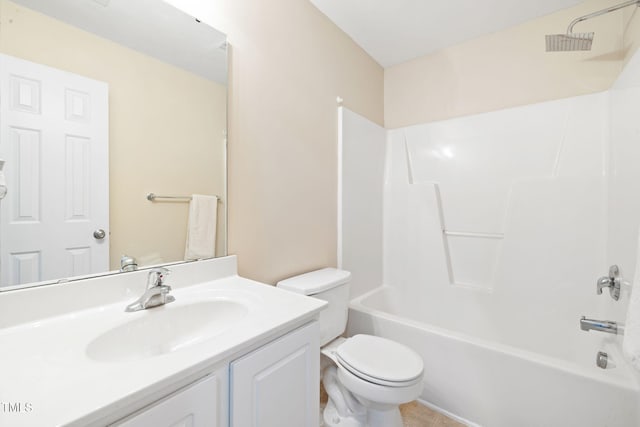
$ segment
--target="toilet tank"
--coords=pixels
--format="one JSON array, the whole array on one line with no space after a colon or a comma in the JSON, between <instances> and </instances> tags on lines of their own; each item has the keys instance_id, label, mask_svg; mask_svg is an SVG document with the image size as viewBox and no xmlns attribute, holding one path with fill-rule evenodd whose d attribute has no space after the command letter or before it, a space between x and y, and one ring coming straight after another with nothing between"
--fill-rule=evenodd
<instances>
[{"instance_id":1,"label":"toilet tank","mask_svg":"<svg viewBox=\"0 0 640 427\"><path fill-rule=\"evenodd\" d=\"M333 268L325 268L282 280L277 283L277 287L323 300L328 302L328 306L320 314L319 322L320 332L320 345L323 346L339 336L345 331L347 322L349 294L349 282L351 273L347 271Z\"/></svg>"}]
</instances>

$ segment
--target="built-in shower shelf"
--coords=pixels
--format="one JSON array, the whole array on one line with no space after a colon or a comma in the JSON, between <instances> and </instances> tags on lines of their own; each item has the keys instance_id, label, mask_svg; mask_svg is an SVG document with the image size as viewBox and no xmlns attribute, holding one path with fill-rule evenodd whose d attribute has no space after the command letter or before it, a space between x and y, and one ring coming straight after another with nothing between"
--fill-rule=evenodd
<instances>
[{"instance_id":1,"label":"built-in shower shelf","mask_svg":"<svg viewBox=\"0 0 640 427\"><path fill-rule=\"evenodd\" d=\"M469 232L463 232L455 231L443 230L444 236L461 237L481 238L494 239L504 239L504 234L498 233L491 233Z\"/></svg>"}]
</instances>

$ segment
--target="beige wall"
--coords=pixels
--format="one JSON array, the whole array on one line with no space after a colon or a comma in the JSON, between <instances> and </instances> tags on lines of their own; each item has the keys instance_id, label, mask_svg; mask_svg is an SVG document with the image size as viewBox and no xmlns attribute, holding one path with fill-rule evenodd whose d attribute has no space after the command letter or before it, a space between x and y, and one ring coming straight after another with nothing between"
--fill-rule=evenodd
<instances>
[{"instance_id":1,"label":"beige wall","mask_svg":"<svg viewBox=\"0 0 640 427\"><path fill-rule=\"evenodd\" d=\"M183 195L195 193L224 195L225 177L223 133L226 123L226 87L72 27L4 0L0 0L0 52L68 71L108 83L110 108L110 197L111 267L119 269L119 258L124 253L135 257L144 264L184 259L188 203L150 203L144 198L148 192ZM224 204L221 204L219 230L224 229ZM225 249L224 232L218 238L218 251Z\"/></svg>"},{"instance_id":2,"label":"beige wall","mask_svg":"<svg viewBox=\"0 0 640 427\"><path fill-rule=\"evenodd\" d=\"M591 0L574 7L492 34L478 38L390 68L385 69L385 127L392 128L427 122L600 91L608 89L616 78L638 39L638 13L630 20L634 8L610 14L577 24L574 32L596 31L592 52L545 53L545 34L563 33L574 18L620 2L619 0ZM623 40L623 31L630 21L627 37Z\"/></svg>"},{"instance_id":3,"label":"beige wall","mask_svg":"<svg viewBox=\"0 0 640 427\"><path fill-rule=\"evenodd\" d=\"M312 269L336 264L337 143L336 96L343 97L348 107L381 124L383 120L383 70L349 38L306 0L221 0L214 2L195 0L169 0L174 4L227 34L232 48L230 95L229 188L229 252L239 256L239 270L242 275L270 283L290 275Z\"/></svg>"},{"instance_id":4,"label":"beige wall","mask_svg":"<svg viewBox=\"0 0 640 427\"><path fill-rule=\"evenodd\" d=\"M640 12L638 7L629 7L624 9L624 41L623 41L625 56L625 64L638 49L640 46Z\"/></svg>"}]
</instances>

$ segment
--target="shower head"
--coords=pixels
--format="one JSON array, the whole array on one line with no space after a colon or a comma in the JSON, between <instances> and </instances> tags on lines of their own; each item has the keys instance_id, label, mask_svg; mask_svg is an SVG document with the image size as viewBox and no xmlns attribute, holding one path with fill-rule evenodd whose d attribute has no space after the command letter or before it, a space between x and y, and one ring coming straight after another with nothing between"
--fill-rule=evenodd
<instances>
[{"instance_id":1,"label":"shower head","mask_svg":"<svg viewBox=\"0 0 640 427\"><path fill-rule=\"evenodd\" d=\"M560 34L546 35L546 52L586 51L592 50L591 49L594 36L594 32L590 32L588 33L574 33Z\"/></svg>"},{"instance_id":2,"label":"shower head","mask_svg":"<svg viewBox=\"0 0 640 427\"><path fill-rule=\"evenodd\" d=\"M560 34L546 35L546 52L586 51L591 50L594 34L593 32L585 33L573 33L573 28L577 23L633 5L640 6L640 0L632 0L577 18L569 24L566 34Z\"/></svg>"}]
</instances>

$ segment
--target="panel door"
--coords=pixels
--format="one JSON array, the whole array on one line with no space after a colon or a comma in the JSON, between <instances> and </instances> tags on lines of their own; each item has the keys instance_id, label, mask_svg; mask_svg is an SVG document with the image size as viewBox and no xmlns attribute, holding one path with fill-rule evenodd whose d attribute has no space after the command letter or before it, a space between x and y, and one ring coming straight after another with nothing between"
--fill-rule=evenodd
<instances>
[{"instance_id":1,"label":"panel door","mask_svg":"<svg viewBox=\"0 0 640 427\"><path fill-rule=\"evenodd\" d=\"M4 170L8 191L6 197L0 201L0 287L105 271L109 270L108 199L108 84L6 55L0 55L0 159L5 160ZM94 238L94 230L105 230L105 238Z\"/></svg>"},{"instance_id":2,"label":"panel door","mask_svg":"<svg viewBox=\"0 0 640 427\"><path fill-rule=\"evenodd\" d=\"M231 399L230 424L234 427L317 427L319 420L319 331L317 322L313 322L290 333L231 363Z\"/></svg>"}]
</instances>

